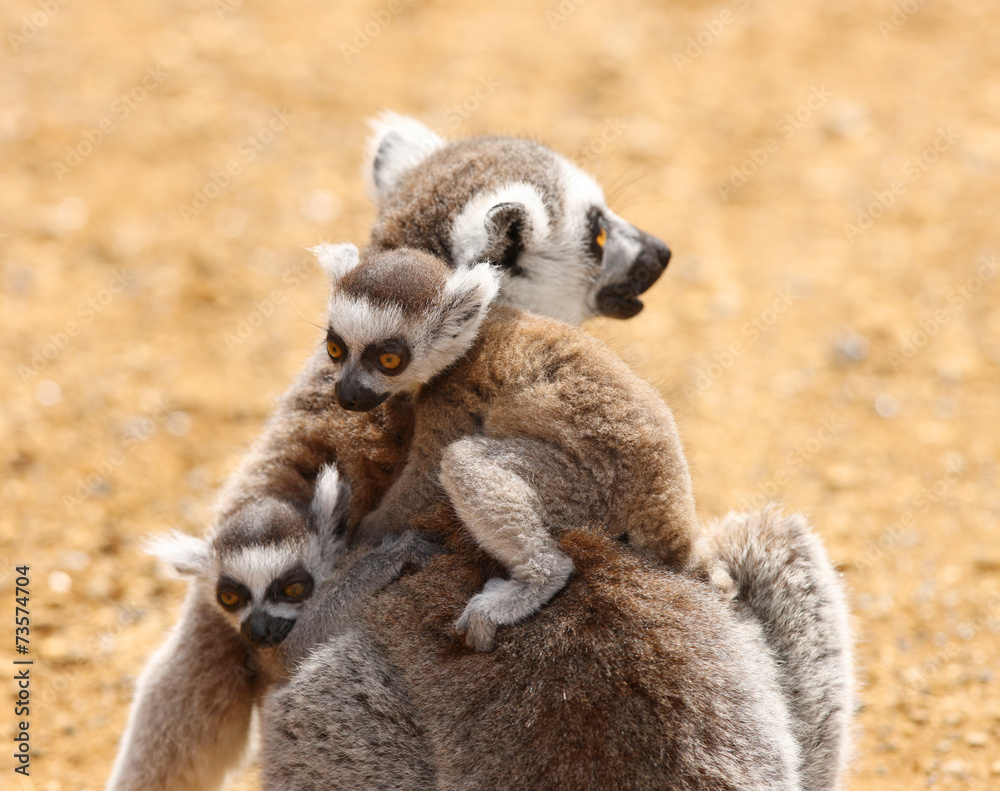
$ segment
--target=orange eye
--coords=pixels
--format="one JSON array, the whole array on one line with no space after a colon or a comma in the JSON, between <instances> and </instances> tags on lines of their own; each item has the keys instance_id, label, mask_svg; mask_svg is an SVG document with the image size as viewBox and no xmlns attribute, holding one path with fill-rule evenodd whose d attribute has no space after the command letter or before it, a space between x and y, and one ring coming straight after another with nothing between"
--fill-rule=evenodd
<instances>
[{"instance_id":1,"label":"orange eye","mask_svg":"<svg viewBox=\"0 0 1000 791\"><path fill-rule=\"evenodd\" d=\"M379 355L378 362L381 367L387 370L396 370L402 363L402 358L400 355L393 353L384 353Z\"/></svg>"},{"instance_id":2,"label":"orange eye","mask_svg":"<svg viewBox=\"0 0 1000 791\"><path fill-rule=\"evenodd\" d=\"M291 598L299 598L305 593L306 587L304 583L298 582L286 586L283 592L286 597Z\"/></svg>"},{"instance_id":3,"label":"orange eye","mask_svg":"<svg viewBox=\"0 0 1000 791\"><path fill-rule=\"evenodd\" d=\"M343 349L336 341L330 340L327 343L327 347L328 353L331 359L338 360L342 358L343 354Z\"/></svg>"},{"instance_id":4,"label":"orange eye","mask_svg":"<svg viewBox=\"0 0 1000 791\"><path fill-rule=\"evenodd\" d=\"M218 599L222 605L228 608L234 608L238 606L241 600L241 598L239 594L233 591L223 591L218 594Z\"/></svg>"},{"instance_id":5,"label":"orange eye","mask_svg":"<svg viewBox=\"0 0 1000 791\"><path fill-rule=\"evenodd\" d=\"M600 230L595 239L595 243L600 247L603 248L606 242L607 238L607 230L602 226Z\"/></svg>"}]
</instances>

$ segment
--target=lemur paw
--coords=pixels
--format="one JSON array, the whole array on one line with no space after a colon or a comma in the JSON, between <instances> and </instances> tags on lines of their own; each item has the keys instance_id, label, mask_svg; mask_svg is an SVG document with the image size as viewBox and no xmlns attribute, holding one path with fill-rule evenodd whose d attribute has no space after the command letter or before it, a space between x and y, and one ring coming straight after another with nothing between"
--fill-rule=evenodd
<instances>
[{"instance_id":1,"label":"lemur paw","mask_svg":"<svg viewBox=\"0 0 1000 791\"><path fill-rule=\"evenodd\" d=\"M487 581L482 590L471 598L459 618L455 623L455 630L464 643L472 649L486 653L493 650L496 646L497 624L490 611L496 606L496 593L504 587L504 581L495 578Z\"/></svg>"},{"instance_id":2,"label":"lemur paw","mask_svg":"<svg viewBox=\"0 0 1000 791\"><path fill-rule=\"evenodd\" d=\"M465 645L479 652L490 652L494 650L497 625L485 614L472 609L473 604L471 600L462 615L457 621L455 626L460 638Z\"/></svg>"},{"instance_id":3,"label":"lemur paw","mask_svg":"<svg viewBox=\"0 0 1000 791\"><path fill-rule=\"evenodd\" d=\"M738 592L736 584L732 577L728 572L720 563L716 563L709 568L708 576L710 584L717 590L724 600L730 601L736 598Z\"/></svg>"}]
</instances>

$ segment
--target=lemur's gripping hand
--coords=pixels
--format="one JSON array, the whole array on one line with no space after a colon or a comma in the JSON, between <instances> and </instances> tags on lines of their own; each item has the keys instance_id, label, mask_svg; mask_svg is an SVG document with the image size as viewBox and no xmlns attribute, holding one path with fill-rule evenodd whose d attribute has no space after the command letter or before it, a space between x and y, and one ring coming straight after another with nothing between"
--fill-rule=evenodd
<instances>
[{"instance_id":1,"label":"lemur's gripping hand","mask_svg":"<svg viewBox=\"0 0 1000 791\"><path fill-rule=\"evenodd\" d=\"M410 530L398 536L387 536L383 541L381 546L373 552L383 553L387 556L392 558L400 565L393 579L399 574L405 565L410 564L419 566L435 556L446 553L444 546L413 530Z\"/></svg>"}]
</instances>

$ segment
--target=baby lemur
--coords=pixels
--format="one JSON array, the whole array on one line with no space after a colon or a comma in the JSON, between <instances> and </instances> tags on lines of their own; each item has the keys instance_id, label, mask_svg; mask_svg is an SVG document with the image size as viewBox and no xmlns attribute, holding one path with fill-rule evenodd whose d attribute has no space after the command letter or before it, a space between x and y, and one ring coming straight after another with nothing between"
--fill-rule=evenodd
<instances>
[{"instance_id":1,"label":"baby lemur","mask_svg":"<svg viewBox=\"0 0 1000 791\"><path fill-rule=\"evenodd\" d=\"M229 708L230 723L241 720L246 731L252 708L286 672L288 656L303 657L322 635L342 630L376 591L399 576L404 564L421 562L435 552L435 548L412 533L393 540L336 568L345 550L343 524L348 498L335 467L326 466L320 471L311 508L304 511L276 498L261 498L218 526L205 540L177 533L153 539L148 549L192 581L185 622L195 622L200 640L192 640L189 632L178 629L150 661L139 683L139 694L149 705L133 709L125 741L158 745L157 761L140 762L130 753L121 757L108 784L147 789L215 787L242 750L244 734L229 739L214 730L213 705ZM308 630L292 631L303 609L316 596L318 610ZM153 718L151 712L171 711L179 715L171 718ZM196 739L206 747L193 754L189 746ZM197 671L208 662L216 663L204 677ZM200 604L213 599L216 606L206 611Z\"/></svg>"},{"instance_id":2,"label":"baby lemur","mask_svg":"<svg viewBox=\"0 0 1000 791\"><path fill-rule=\"evenodd\" d=\"M366 411L398 393L414 392L414 435L406 467L375 510L360 520L355 538L370 543L404 529L446 491L459 517L478 543L510 572L510 580L492 579L469 603L456 625L469 645L480 650L492 649L496 626L515 623L533 614L566 585L574 564L558 547L557 532L585 526L633 545L675 571L688 572L731 590L731 582L706 550L696 516L691 481L672 414L658 394L600 342L566 324L505 307L489 310L498 288L498 276L489 261L456 271L429 254L411 249L358 251L353 245L321 246L316 253L331 279L327 344L339 404L349 410Z\"/></svg>"}]
</instances>

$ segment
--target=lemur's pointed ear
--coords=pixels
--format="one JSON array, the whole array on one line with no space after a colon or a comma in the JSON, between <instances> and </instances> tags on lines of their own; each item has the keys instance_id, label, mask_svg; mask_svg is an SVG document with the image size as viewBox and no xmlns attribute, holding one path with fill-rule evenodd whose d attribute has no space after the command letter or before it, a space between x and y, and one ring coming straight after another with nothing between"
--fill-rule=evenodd
<instances>
[{"instance_id":1,"label":"lemur's pointed ear","mask_svg":"<svg viewBox=\"0 0 1000 791\"><path fill-rule=\"evenodd\" d=\"M544 200L537 187L527 182L513 182L496 189L477 194L465 205L453 224L451 232L452 259L460 266L486 260L505 272L515 268L523 251L544 243L551 233L549 213Z\"/></svg>"},{"instance_id":2,"label":"lemur's pointed ear","mask_svg":"<svg viewBox=\"0 0 1000 791\"><path fill-rule=\"evenodd\" d=\"M323 243L311 249L332 283L336 283L338 281L358 264L359 258L358 248L354 245L349 243L335 245Z\"/></svg>"},{"instance_id":3,"label":"lemur's pointed ear","mask_svg":"<svg viewBox=\"0 0 1000 791\"><path fill-rule=\"evenodd\" d=\"M368 144L368 152L364 169L364 175L370 199L377 204L396 183L402 174L421 163L427 156L445 145L444 141L434 132L417 120L387 111L371 121L372 134Z\"/></svg>"},{"instance_id":4,"label":"lemur's pointed ear","mask_svg":"<svg viewBox=\"0 0 1000 791\"><path fill-rule=\"evenodd\" d=\"M524 204L517 202L503 202L495 205L488 210L484 219L487 236L487 245L481 254L482 258L487 259L494 265L505 271L512 269L516 264L527 240L531 235L531 218Z\"/></svg>"},{"instance_id":5,"label":"lemur's pointed ear","mask_svg":"<svg viewBox=\"0 0 1000 791\"><path fill-rule=\"evenodd\" d=\"M212 552L208 541L176 531L166 534L152 537L145 542L146 552L157 557L183 576L199 576L210 572L212 565Z\"/></svg>"},{"instance_id":6,"label":"lemur's pointed ear","mask_svg":"<svg viewBox=\"0 0 1000 791\"><path fill-rule=\"evenodd\" d=\"M440 332L442 336L453 339L460 344L472 344L481 323L499 290L500 282L500 273L488 262L482 262L455 272L449 279L445 288L445 297Z\"/></svg>"}]
</instances>

